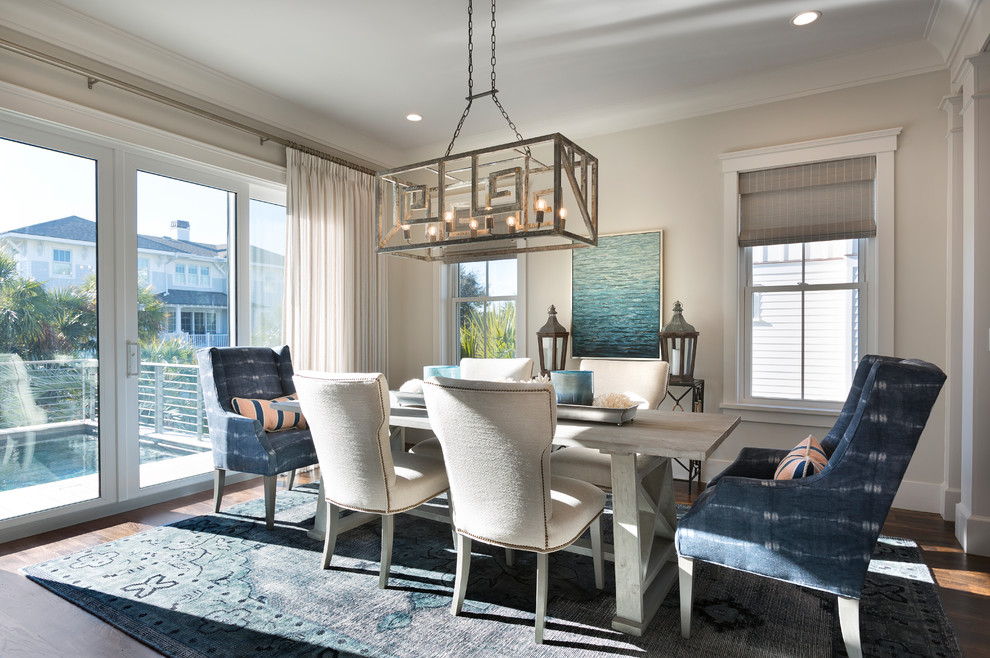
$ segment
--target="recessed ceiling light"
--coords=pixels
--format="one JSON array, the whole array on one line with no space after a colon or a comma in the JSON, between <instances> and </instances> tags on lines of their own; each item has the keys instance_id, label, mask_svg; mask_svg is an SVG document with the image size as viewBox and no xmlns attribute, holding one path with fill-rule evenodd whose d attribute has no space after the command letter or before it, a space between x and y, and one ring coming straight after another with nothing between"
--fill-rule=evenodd
<instances>
[{"instance_id":1,"label":"recessed ceiling light","mask_svg":"<svg viewBox=\"0 0 990 658\"><path fill-rule=\"evenodd\" d=\"M406 116L406 119L412 122L417 122L422 120L424 118L420 115L415 113L411 113Z\"/></svg>"},{"instance_id":2,"label":"recessed ceiling light","mask_svg":"<svg viewBox=\"0 0 990 658\"><path fill-rule=\"evenodd\" d=\"M821 17L821 11L807 11L798 14L791 19L791 23L796 26L804 26L812 23Z\"/></svg>"}]
</instances>

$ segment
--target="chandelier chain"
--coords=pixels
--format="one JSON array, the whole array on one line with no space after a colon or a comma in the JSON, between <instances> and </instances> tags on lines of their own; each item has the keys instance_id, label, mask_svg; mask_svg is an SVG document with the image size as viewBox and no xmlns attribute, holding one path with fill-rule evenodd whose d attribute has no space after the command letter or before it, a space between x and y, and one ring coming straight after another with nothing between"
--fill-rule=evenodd
<instances>
[{"instance_id":1,"label":"chandelier chain","mask_svg":"<svg viewBox=\"0 0 990 658\"><path fill-rule=\"evenodd\" d=\"M473 88L473 0L468 0L468 93L467 104L459 120L444 157L448 157L470 111L474 99ZM496 80L496 0L491 1L491 89L488 93L511 129L513 130L518 141L523 141L523 137L497 97ZM530 155L530 149L526 146L525 153Z\"/></svg>"}]
</instances>

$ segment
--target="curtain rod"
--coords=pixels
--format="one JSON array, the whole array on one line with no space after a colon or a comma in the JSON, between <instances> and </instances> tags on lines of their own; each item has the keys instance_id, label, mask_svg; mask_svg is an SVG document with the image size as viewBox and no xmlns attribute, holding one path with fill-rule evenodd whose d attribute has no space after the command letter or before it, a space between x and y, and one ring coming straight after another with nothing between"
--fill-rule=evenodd
<instances>
[{"instance_id":1,"label":"curtain rod","mask_svg":"<svg viewBox=\"0 0 990 658\"><path fill-rule=\"evenodd\" d=\"M90 90L97 83L102 83L227 126L259 137L262 143L269 141L313 155L369 175L375 175L375 170L305 145L286 139L265 131L158 93L80 65L75 64L49 54L0 38L0 47L24 56L79 75L85 76Z\"/></svg>"}]
</instances>

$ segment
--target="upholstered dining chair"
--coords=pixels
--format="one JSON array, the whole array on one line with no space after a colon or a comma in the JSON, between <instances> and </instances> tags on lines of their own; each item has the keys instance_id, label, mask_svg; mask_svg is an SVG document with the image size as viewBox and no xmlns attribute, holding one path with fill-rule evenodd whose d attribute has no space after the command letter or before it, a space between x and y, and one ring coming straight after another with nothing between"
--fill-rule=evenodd
<instances>
[{"instance_id":1,"label":"upholstered dining chair","mask_svg":"<svg viewBox=\"0 0 990 658\"><path fill-rule=\"evenodd\" d=\"M534 641L542 644L547 601L548 554L569 546L590 527L597 588L603 588L603 558L601 542L601 516L605 502L604 492L582 481L550 475L549 455L556 425L556 402L551 384L509 383L436 377L424 382L423 388L430 422L441 444L449 480L453 523L458 543L452 614L459 615L465 598L469 572L472 539L507 548L537 553L537 596Z\"/></svg>"},{"instance_id":2,"label":"upholstered dining chair","mask_svg":"<svg viewBox=\"0 0 990 658\"><path fill-rule=\"evenodd\" d=\"M219 512L222 501L226 470L263 475L267 529L273 528L277 476L282 473L289 473L288 489L292 488L295 470L313 465L318 461L309 430L298 419L271 409L269 401L294 395L293 369L288 345L276 348L264 347L217 347L199 350L196 353L214 460L214 508Z\"/></svg>"},{"instance_id":3,"label":"upholstered dining chair","mask_svg":"<svg viewBox=\"0 0 990 658\"><path fill-rule=\"evenodd\" d=\"M656 410L666 395L669 375L668 362L657 360L626 360L582 359L579 370L589 370L593 372L593 388L595 397L607 393L623 393L641 408ZM554 452L551 457L551 466L554 474L579 479L591 483L607 492L611 492L611 456L594 449L574 446L563 448ZM640 454L637 458L638 466L642 467L654 458Z\"/></svg>"},{"instance_id":4,"label":"upholstered dining chair","mask_svg":"<svg viewBox=\"0 0 990 658\"><path fill-rule=\"evenodd\" d=\"M473 358L465 357L460 360L460 378L472 380L491 380L504 379L525 380L532 379L534 360L530 358Z\"/></svg>"},{"instance_id":5,"label":"upholstered dining chair","mask_svg":"<svg viewBox=\"0 0 990 658\"><path fill-rule=\"evenodd\" d=\"M849 395L835 424L819 444L829 459L819 473L793 479L774 479L776 469L789 451L745 447L735 462L709 484L677 526L675 538L680 570L681 634L690 637L693 567L696 560L733 568L837 595L840 626L848 656L862 656L859 626L859 601L874 547L893 500L946 376L938 367L924 361L869 355L860 360Z\"/></svg>"},{"instance_id":6,"label":"upholstered dining chair","mask_svg":"<svg viewBox=\"0 0 990 658\"><path fill-rule=\"evenodd\" d=\"M320 464L328 519L322 562L322 569L329 569L336 541L341 508L382 515L381 561L379 587L384 589L387 585L390 568L395 514L413 509L447 490L448 483L443 461L390 449L389 425L390 403L386 378L380 373L299 373L294 379L303 413L310 425Z\"/></svg>"}]
</instances>

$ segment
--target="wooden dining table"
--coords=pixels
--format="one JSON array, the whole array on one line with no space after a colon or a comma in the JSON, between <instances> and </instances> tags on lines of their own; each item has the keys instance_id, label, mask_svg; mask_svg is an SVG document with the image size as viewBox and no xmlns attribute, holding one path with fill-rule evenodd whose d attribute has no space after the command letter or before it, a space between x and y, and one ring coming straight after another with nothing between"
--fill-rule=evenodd
<instances>
[{"instance_id":1,"label":"wooden dining table","mask_svg":"<svg viewBox=\"0 0 990 658\"><path fill-rule=\"evenodd\" d=\"M740 417L718 413L696 413L639 409L633 421L618 425L613 423L569 420L558 420L554 445L591 447L611 456L612 478L613 544L606 556L614 560L616 595L616 613L611 623L614 629L637 636L641 635L677 578L677 557L673 540L677 521L672 472L672 459L706 461L740 422ZM427 409L422 407L397 405L393 396L389 423L391 427L431 430ZM326 506L321 487L315 524L308 536L323 539L326 527ZM358 525L363 519L354 518L341 529ZM648 455L656 458L637 462L637 455ZM576 551L590 553L590 549L579 544Z\"/></svg>"}]
</instances>

